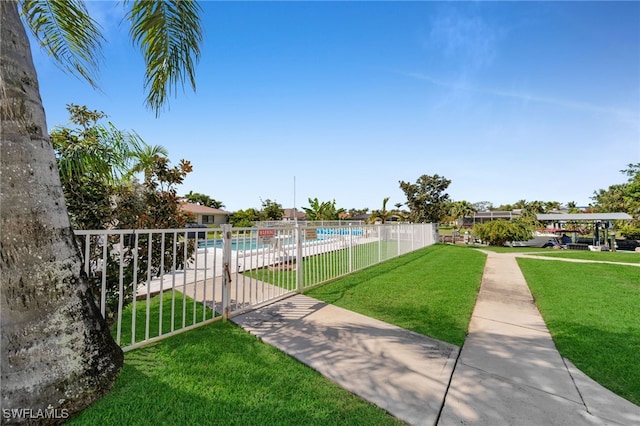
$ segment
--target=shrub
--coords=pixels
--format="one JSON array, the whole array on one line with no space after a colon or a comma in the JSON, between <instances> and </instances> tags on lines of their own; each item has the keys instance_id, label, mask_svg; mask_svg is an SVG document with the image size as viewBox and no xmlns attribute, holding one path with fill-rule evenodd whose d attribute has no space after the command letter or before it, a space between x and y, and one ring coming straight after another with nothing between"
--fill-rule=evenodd
<instances>
[{"instance_id":1,"label":"shrub","mask_svg":"<svg viewBox=\"0 0 640 426\"><path fill-rule=\"evenodd\" d=\"M525 241L531 239L533 228L531 224L520 220L515 219L510 221L504 220L495 220L482 224L476 225L473 229L474 235L482 241L494 246L501 246L510 241Z\"/></svg>"},{"instance_id":2,"label":"shrub","mask_svg":"<svg viewBox=\"0 0 640 426\"><path fill-rule=\"evenodd\" d=\"M629 225L625 225L620 228L620 234L626 238L636 240L640 240L640 226Z\"/></svg>"}]
</instances>

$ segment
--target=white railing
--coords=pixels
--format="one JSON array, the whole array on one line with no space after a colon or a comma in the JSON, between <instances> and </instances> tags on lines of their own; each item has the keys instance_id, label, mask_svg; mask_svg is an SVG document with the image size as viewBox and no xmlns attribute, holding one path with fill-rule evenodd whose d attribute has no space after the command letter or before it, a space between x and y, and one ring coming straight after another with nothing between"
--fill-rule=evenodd
<instances>
[{"instance_id":1,"label":"white railing","mask_svg":"<svg viewBox=\"0 0 640 426\"><path fill-rule=\"evenodd\" d=\"M437 242L438 234L436 225L396 223L384 225L320 226L294 225L264 228L232 228L229 224L218 228L199 228L144 230L79 230L75 232L84 261L84 269L102 314L112 328L114 339L126 350L269 303L295 293Z\"/></svg>"}]
</instances>

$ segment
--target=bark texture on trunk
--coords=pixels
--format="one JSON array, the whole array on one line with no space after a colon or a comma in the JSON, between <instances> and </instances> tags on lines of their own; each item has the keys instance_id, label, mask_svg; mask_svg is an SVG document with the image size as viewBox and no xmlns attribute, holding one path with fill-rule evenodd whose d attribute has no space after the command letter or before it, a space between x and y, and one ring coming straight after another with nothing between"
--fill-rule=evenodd
<instances>
[{"instance_id":1,"label":"bark texture on trunk","mask_svg":"<svg viewBox=\"0 0 640 426\"><path fill-rule=\"evenodd\" d=\"M115 380L123 362L122 352L112 339L88 288L82 270L81 260L68 217L52 148L48 139L46 122L30 48L15 2L0 1L0 141L0 272L1 366L0 374L2 423L34 422L31 418L16 417L16 411L9 415L7 410L21 410L29 417L37 416L38 410L57 409L59 414L78 412L106 393Z\"/></svg>"}]
</instances>

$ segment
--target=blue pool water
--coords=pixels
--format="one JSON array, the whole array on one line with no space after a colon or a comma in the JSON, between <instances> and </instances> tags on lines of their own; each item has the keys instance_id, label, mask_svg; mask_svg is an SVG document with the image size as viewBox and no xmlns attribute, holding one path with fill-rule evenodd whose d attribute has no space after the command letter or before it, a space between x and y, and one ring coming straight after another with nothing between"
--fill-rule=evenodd
<instances>
[{"instance_id":1,"label":"blue pool water","mask_svg":"<svg viewBox=\"0 0 640 426\"><path fill-rule=\"evenodd\" d=\"M258 244L258 238L243 238L237 239L233 238L231 242L231 249L234 251L242 251L268 248L271 244ZM348 235L359 236L363 235L363 229L343 228L317 228L317 239L320 240L327 238L328 236L339 235L343 236ZM198 246L200 248L208 247L211 248L223 248L223 239L212 239L205 241L199 241ZM290 244L294 242L294 238L291 237L286 239L280 239L279 242L283 244Z\"/></svg>"},{"instance_id":2,"label":"blue pool water","mask_svg":"<svg viewBox=\"0 0 640 426\"><path fill-rule=\"evenodd\" d=\"M268 245L263 245L258 243L256 239L247 238L245 239L231 239L231 249L234 251L241 251L268 247ZM217 239L215 240L199 241L199 248L205 248L203 247L214 248L223 248L224 243L222 239Z\"/></svg>"},{"instance_id":3,"label":"blue pool water","mask_svg":"<svg viewBox=\"0 0 640 426\"><path fill-rule=\"evenodd\" d=\"M266 248L270 247L270 244L258 244L258 240L254 238L246 238L242 239L231 239L231 250L236 251L243 251L259 249ZM215 240L199 241L198 246L200 248L208 247L209 248L218 248L222 249L224 243L222 239L217 239ZM290 244L293 240L292 238L285 240L279 240L283 244Z\"/></svg>"}]
</instances>

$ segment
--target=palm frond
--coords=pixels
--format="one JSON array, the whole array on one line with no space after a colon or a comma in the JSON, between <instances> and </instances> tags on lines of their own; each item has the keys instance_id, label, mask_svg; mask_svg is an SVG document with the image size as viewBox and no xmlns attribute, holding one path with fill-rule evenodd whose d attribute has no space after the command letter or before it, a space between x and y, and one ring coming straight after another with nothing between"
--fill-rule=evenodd
<instances>
[{"instance_id":1,"label":"palm frond","mask_svg":"<svg viewBox=\"0 0 640 426\"><path fill-rule=\"evenodd\" d=\"M56 0L52 1L42 0L22 0L21 13L35 37L43 48L55 59L58 65L75 76L80 77L88 81L93 87L97 87L97 74L102 54L102 42L104 38L101 33L98 24L89 15L84 3L78 0Z\"/></svg>"},{"instance_id":2,"label":"palm frond","mask_svg":"<svg viewBox=\"0 0 640 426\"><path fill-rule=\"evenodd\" d=\"M147 93L146 104L158 114L159 110L166 105L168 95L175 95L179 85L183 88L187 80L195 92L195 69L200 57L200 45L202 41L202 35L199 14L200 8L194 1L186 0L177 0L155 1L135 0L126 18L132 23L130 33L133 41L141 50L146 64L145 83L145 89Z\"/></svg>"}]
</instances>

